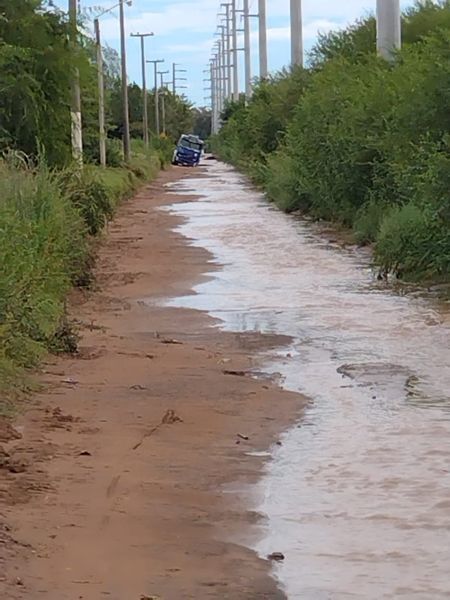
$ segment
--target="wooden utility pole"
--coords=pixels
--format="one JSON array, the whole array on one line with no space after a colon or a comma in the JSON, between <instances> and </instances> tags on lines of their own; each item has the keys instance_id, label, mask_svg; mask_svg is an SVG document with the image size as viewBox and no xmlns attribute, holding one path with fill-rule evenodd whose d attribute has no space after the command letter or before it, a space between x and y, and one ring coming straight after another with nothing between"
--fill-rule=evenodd
<instances>
[{"instance_id":1,"label":"wooden utility pole","mask_svg":"<svg viewBox=\"0 0 450 600\"><path fill-rule=\"evenodd\" d=\"M83 162L83 149L82 126L81 101L80 80L78 68L74 68L73 72L71 96L71 127L72 155L74 160L82 167ZM77 0L69 0L69 15L70 37L72 47L74 52L78 44L77 8L78 8Z\"/></svg>"}]
</instances>

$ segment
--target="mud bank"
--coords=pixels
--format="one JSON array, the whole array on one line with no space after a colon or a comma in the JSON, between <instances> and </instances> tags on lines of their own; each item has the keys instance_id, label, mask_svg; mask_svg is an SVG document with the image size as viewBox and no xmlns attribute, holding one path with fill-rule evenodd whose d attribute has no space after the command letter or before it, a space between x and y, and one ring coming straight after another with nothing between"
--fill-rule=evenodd
<instances>
[{"instance_id":1,"label":"mud bank","mask_svg":"<svg viewBox=\"0 0 450 600\"><path fill-rule=\"evenodd\" d=\"M280 390L275 384L246 375L256 365L259 352L285 344L283 336L220 332L205 312L164 306L163 299L185 294L207 274L212 257L206 251L191 246L173 230L182 221L160 207L177 201L164 187L166 183L191 175L192 171L170 170L121 208L99 253L96 290L72 298L71 316L78 321L82 337L79 356L49 360L41 379L46 391L32 399L29 411L15 424L21 438L0 440L5 455L0 472L0 589L0 598L61 600L86 599L136 600L157 597L167 600L218 598L240 599L285 598L270 576L270 564L236 542L245 530L250 537L260 517L247 509L251 504L250 485L259 479L265 459L251 454L275 444L281 431L301 412L303 401L299 395Z\"/></svg>"}]
</instances>

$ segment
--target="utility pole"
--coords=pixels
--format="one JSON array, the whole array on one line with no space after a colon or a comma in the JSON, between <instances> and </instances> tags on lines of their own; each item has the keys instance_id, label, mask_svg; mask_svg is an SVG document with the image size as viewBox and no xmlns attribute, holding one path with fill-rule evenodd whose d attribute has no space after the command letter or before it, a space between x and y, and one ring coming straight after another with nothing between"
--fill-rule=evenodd
<instances>
[{"instance_id":1,"label":"utility pole","mask_svg":"<svg viewBox=\"0 0 450 600\"><path fill-rule=\"evenodd\" d=\"M227 62L227 46L225 33L226 27L223 25L218 25L218 30L220 30L216 34L220 36L219 47L221 50L221 78L223 86L223 103L225 103L225 99L231 98L231 83L228 79Z\"/></svg>"},{"instance_id":2,"label":"utility pole","mask_svg":"<svg viewBox=\"0 0 450 600\"><path fill-rule=\"evenodd\" d=\"M205 92L209 92L210 96L205 96L204 99L205 103L210 103L211 107L211 134L213 134L213 129L212 125L213 119L213 91L212 87L213 85L213 81L211 64L207 69L202 72L208 76L202 80L205 83L209 83L209 86L205 86L204 89Z\"/></svg>"},{"instance_id":3,"label":"utility pole","mask_svg":"<svg viewBox=\"0 0 450 600\"><path fill-rule=\"evenodd\" d=\"M210 59L210 66L211 88L211 98L212 120L212 126L211 126L213 134L217 133L218 109L218 100L217 77L217 62L214 57Z\"/></svg>"},{"instance_id":4,"label":"utility pole","mask_svg":"<svg viewBox=\"0 0 450 600\"><path fill-rule=\"evenodd\" d=\"M265 80L268 76L268 66L267 43L267 19L266 0L259 0L259 47L260 69L260 78Z\"/></svg>"},{"instance_id":5,"label":"utility pole","mask_svg":"<svg viewBox=\"0 0 450 600\"><path fill-rule=\"evenodd\" d=\"M230 15L231 3L222 3L221 7L225 8L225 13L220 13L225 19L226 52L226 68L227 91L227 98L231 100L232 94L232 67L231 44L231 13Z\"/></svg>"},{"instance_id":6,"label":"utility pole","mask_svg":"<svg viewBox=\"0 0 450 600\"><path fill-rule=\"evenodd\" d=\"M291 24L291 67L299 66L303 67L304 62L303 59L304 50L303 45L303 33L302 10L302 0L290 0Z\"/></svg>"},{"instance_id":7,"label":"utility pole","mask_svg":"<svg viewBox=\"0 0 450 600\"><path fill-rule=\"evenodd\" d=\"M187 78L183 77L178 77L178 73L187 73L187 69L178 69L179 64L175 63L174 62L172 66L173 72L173 77L172 82L173 94L176 95L177 91L177 83L180 81L187 81Z\"/></svg>"},{"instance_id":8,"label":"utility pole","mask_svg":"<svg viewBox=\"0 0 450 600\"><path fill-rule=\"evenodd\" d=\"M222 72L223 74L222 60L222 56L221 43L220 40L217 44L217 70L218 92L218 113L220 117L223 107L223 79Z\"/></svg>"},{"instance_id":9,"label":"utility pole","mask_svg":"<svg viewBox=\"0 0 450 600\"><path fill-rule=\"evenodd\" d=\"M225 51L225 46L221 43L219 47L221 48L221 67L219 75L220 79L221 89L221 111L222 113L225 107L226 93L226 79L225 75L226 71L225 66L225 58L226 60Z\"/></svg>"},{"instance_id":10,"label":"utility pole","mask_svg":"<svg viewBox=\"0 0 450 600\"><path fill-rule=\"evenodd\" d=\"M237 26L237 0L231 0L231 11L232 33L232 45L233 79L233 92L232 97L234 102L237 102L239 99L239 70L238 49Z\"/></svg>"},{"instance_id":11,"label":"utility pole","mask_svg":"<svg viewBox=\"0 0 450 600\"><path fill-rule=\"evenodd\" d=\"M244 30L244 42L245 64L245 95L247 100L251 99L252 93L252 84L251 61L251 38L250 23L249 4L249 0L243 0L243 8Z\"/></svg>"},{"instance_id":12,"label":"utility pole","mask_svg":"<svg viewBox=\"0 0 450 600\"><path fill-rule=\"evenodd\" d=\"M167 70L165 71L158 71L158 75L160 75L160 83L162 99L161 101L162 123L162 132L165 136L166 132L166 121L165 98L165 92L166 92L164 80L164 75L169 73L171 71Z\"/></svg>"},{"instance_id":13,"label":"utility pole","mask_svg":"<svg viewBox=\"0 0 450 600\"><path fill-rule=\"evenodd\" d=\"M81 101L80 82L79 71L75 68L73 72L71 96L71 129L72 151L72 155L75 161L82 167L83 162L83 150L82 127ZM70 38L73 51L76 49L78 41L77 12L77 0L69 0L69 12L70 34Z\"/></svg>"},{"instance_id":14,"label":"utility pole","mask_svg":"<svg viewBox=\"0 0 450 600\"><path fill-rule=\"evenodd\" d=\"M94 19L94 25L96 41L97 59L98 81L98 90L99 104L98 108L99 116L99 143L100 163L102 167L106 167L106 144L105 121L104 92L104 82L103 59L101 40L99 18Z\"/></svg>"},{"instance_id":15,"label":"utility pole","mask_svg":"<svg viewBox=\"0 0 450 600\"><path fill-rule=\"evenodd\" d=\"M401 48L401 21L400 0L377 0L377 50L380 56L389 61L393 60L396 50Z\"/></svg>"},{"instance_id":16,"label":"utility pole","mask_svg":"<svg viewBox=\"0 0 450 600\"><path fill-rule=\"evenodd\" d=\"M124 156L125 162L129 162L131 155L130 130L129 119L128 90L126 59L126 47L125 28L124 5L125 0L121 0L119 5L120 13L120 25L121 47L121 63L122 85L123 111L123 140Z\"/></svg>"},{"instance_id":17,"label":"utility pole","mask_svg":"<svg viewBox=\"0 0 450 600\"><path fill-rule=\"evenodd\" d=\"M216 132L218 132L220 128L221 104L222 106L221 93L222 93L221 86L221 69L220 65L219 54L217 54L215 58L215 70L216 92Z\"/></svg>"},{"instance_id":18,"label":"utility pole","mask_svg":"<svg viewBox=\"0 0 450 600\"><path fill-rule=\"evenodd\" d=\"M214 135L216 132L216 89L215 82L214 63L212 60L210 63L210 71L211 93L211 133Z\"/></svg>"},{"instance_id":19,"label":"utility pole","mask_svg":"<svg viewBox=\"0 0 450 600\"><path fill-rule=\"evenodd\" d=\"M149 137L148 114L147 98L146 75L146 68L145 45L145 38L152 37L155 33L151 33L141 34L140 33L134 34L132 32L131 37L140 38L141 46L142 77L143 99L143 137L145 146L148 147L149 145Z\"/></svg>"},{"instance_id":20,"label":"utility pole","mask_svg":"<svg viewBox=\"0 0 450 600\"><path fill-rule=\"evenodd\" d=\"M159 103L158 80L158 64L165 63L164 59L160 59L158 60L147 60L146 62L154 65L154 81L155 85L154 89L155 111L155 124L156 134L159 138L160 134L160 128L159 107Z\"/></svg>"}]
</instances>

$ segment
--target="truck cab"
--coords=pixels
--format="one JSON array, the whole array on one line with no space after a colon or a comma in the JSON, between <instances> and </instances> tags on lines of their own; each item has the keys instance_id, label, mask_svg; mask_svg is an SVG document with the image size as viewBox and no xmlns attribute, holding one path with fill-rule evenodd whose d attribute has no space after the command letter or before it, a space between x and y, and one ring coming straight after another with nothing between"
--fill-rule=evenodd
<instances>
[{"instance_id":1,"label":"truck cab","mask_svg":"<svg viewBox=\"0 0 450 600\"><path fill-rule=\"evenodd\" d=\"M198 166L202 153L204 147L204 143L198 136L182 134L178 142L173 157L172 164L176 165L191 166Z\"/></svg>"}]
</instances>

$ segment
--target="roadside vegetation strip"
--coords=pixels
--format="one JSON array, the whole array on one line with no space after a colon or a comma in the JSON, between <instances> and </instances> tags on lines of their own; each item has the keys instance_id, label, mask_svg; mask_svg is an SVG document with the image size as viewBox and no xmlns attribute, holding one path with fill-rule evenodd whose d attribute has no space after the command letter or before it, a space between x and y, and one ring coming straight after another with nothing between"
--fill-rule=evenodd
<instances>
[{"instance_id":1,"label":"roadside vegetation strip","mask_svg":"<svg viewBox=\"0 0 450 600\"><path fill-rule=\"evenodd\" d=\"M143 182L151 179L171 160L173 141L195 121L192 106L185 98L168 92L166 99L166 136L153 136L150 150L143 145L142 90L135 84L128 85L132 141L132 160L124 166L121 137L123 112L119 56L111 48L104 48L104 98L107 136L106 145L107 168L100 169L98 109L99 102L97 56L94 40L81 27L76 47L67 43L70 31L67 15L47 0L16 0L3 5L0 13L0 210L0 414L14 412L14 396L29 386L28 371L36 367L48 351L70 351L76 347L76 337L65 315L65 298L71 286L89 286L92 277L93 241L112 217L119 202L130 195ZM83 170L72 164L70 101L74 68L79 72L82 102L83 134ZM154 93L148 92L149 114L154 115ZM150 118L150 130L155 131L155 125Z\"/></svg>"},{"instance_id":2,"label":"roadside vegetation strip","mask_svg":"<svg viewBox=\"0 0 450 600\"><path fill-rule=\"evenodd\" d=\"M72 168L54 171L43 165L36 167L22 162L7 160L0 163L0 415L14 412L14 397L29 386L29 378L25 376L29 370L35 368L48 352L66 352L76 350L76 335L65 316L65 299L72 286L89 286L92 280L93 252L93 240L113 216L117 205L145 181L155 177L162 165L157 151L144 152L139 146L128 167L102 169L91 165L82 171Z\"/></svg>"},{"instance_id":3,"label":"roadside vegetation strip","mask_svg":"<svg viewBox=\"0 0 450 600\"><path fill-rule=\"evenodd\" d=\"M285 211L303 211L318 219L331 220L352 228L357 242L374 244L374 260L383 272L414 280L448 280L450 276L450 121L448 115L450 100L450 1L420 2L403 14L404 47L392 65L375 56L376 28L374 17L363 19L346 30L323 35L311 54L311 66L304 70L285 71L257 85L252 101L228 106L223 116L226 123L214 142L214 149L221 157L246 171L256 183L264 187L269 197Z\"/></svg>"}]
</instances>

